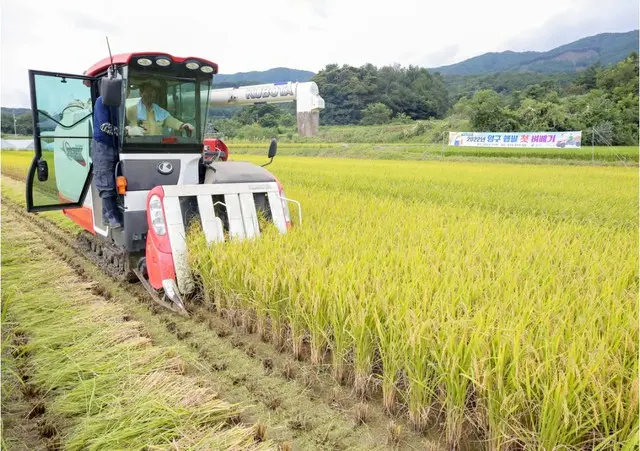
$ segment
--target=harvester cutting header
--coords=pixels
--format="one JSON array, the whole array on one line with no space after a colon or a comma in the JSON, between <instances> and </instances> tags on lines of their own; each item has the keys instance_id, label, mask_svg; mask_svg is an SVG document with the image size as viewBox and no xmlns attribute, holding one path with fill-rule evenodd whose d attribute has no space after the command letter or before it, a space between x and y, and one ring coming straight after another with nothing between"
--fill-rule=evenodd
<instances>
[{"instance_id":1,"label":"harvester cutting header","mask_svg":"<svg viewBox=\"0 0 640 451\"><path fill-rule=\"evenodd\" d=\"M273 174L262 167L248 163L228 161L228 147L219 139L203 139L209 107L272 103L297 100L298 126L302 134L312 134L317 130L318 114L324 103L314 83L290 83L212 90L212 81L219 68L215 63L198 57L177 57L163 53L148 52L116 55L96 63L82 75L29 70L34 127L35 155L27 177L26 205L29 212L61 210L84 230L80 238L90 256L112 275L123 280L140 281L159 304L186 315L185 300L195 288L186 265L186 231L191 221L199 221L208 242L257 237L261 232L258 217L264 217L283 233L292 227L289 204L283 187ZM118 151L113 164L113 179L117 192L113 199L102 194L109 177L94 168L103 166L92 150L92 138L108 133ZM113 127L93 124L98 108L116 112ZM121 217L121 227L115 227L105 218L107 202L114 202ZM272 161L278 147L273 139L267 155ZM300 223L302 219L300 204L296 202Z\"/></svg>"}]
</instances>

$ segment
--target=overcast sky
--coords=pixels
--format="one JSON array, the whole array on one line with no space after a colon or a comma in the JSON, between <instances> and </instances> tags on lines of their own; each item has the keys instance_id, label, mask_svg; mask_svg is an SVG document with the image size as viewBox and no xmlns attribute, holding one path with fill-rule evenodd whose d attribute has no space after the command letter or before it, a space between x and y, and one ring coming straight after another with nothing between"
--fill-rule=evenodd
<instances>
[{"instance_id":1,"label":"overcast sky","mask_svg":"<svg viewBox=\"0 0 640 451\"><path fill-rule=\"evenodd\" d=\"M453 63L487 52L510 50L531 50L544 51L586 36L604 32L620 32L638 29L639 13L638 0L451 0L432 2L425 0L230 0L226 1L186 0L115 0L100 2L73 0L1 0L1 106L29 106L28 69L81 73L95 62L108 55L105 38L108 34L113 53L137 51L162 51L179 56L197 56L217 62L221 73L234 73L283 66L317 72L330 63L358 65L369 63L379 66L394 63L434 67Z\"/></svg>"}]
</instances>

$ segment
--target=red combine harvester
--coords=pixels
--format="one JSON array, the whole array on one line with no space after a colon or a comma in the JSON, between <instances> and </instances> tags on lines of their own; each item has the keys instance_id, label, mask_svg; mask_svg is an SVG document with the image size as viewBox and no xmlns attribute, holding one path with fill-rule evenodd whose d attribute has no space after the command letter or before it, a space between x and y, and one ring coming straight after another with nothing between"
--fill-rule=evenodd
<instances>
[{"instance_id":1,"label":"red combine harvester","mask_svg":"<svg viewBox=\"0 0 640 451\"><path fill-rule=\"evenodd\" d=\"M215 63L196 57L183 58L156 52L118 54L98 62L82 75L77 75L30 70L29 75L34 123L35 155L27 177L26 202L28 212L60 210L85 230L79 235L83 245L92 258L111 275L121 280L140 281L158 304L186 316L185 300L196 290L186 263L186 230L191 221L199 220L208 242L257 237L261 234L257 216L261 213L284 234L291 226L289 201L296 202L302 220L299 203L286 197L283 187L273 174L262 167L245 162L228 161L229 151L223 141L217 138L203 140L208 111L211 106L229 106L300 100L316 109L325 107L314 83L268 85L218 90L211 90L212 78L219 70ZM110 90L112 95L117 86L120 117L120 155L115 168L119 207L122 211L123 228L113 229L103 224L102 201L92 180L91 142L93 105L101 90ZM178 121L193 124L193 131L163 127L161 132L132 136L123 133L129 114L140 102L139 86L144 83L153 83L158 93L156 103ZM276 153L277 143L273 139L267 155L271 162Z\"/></svg>"}]
</instances>

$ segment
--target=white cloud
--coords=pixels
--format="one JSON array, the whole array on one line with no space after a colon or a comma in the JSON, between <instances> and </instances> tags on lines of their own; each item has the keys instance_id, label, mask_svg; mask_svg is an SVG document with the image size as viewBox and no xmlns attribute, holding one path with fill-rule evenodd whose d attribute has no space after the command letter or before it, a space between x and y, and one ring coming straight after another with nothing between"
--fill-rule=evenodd
<instances>
[{"instance_id":1,"label":"white cloud","mask_svg":"<svg viewBox=\"0 0 640 451\"><path fill-rule=\"evenodd\" d=\"M180 56L197 56L218 62L221 73L260 70L281 66L317 71L330 63L361 65L369 62L379 66L396 63L432 67L456 62L485 52L506 50L505 45L519 36L530 35L541 25L563 14L570 14L581 6L574 0L539 0L517 4L511 0L449 0L445 2L427 2L423 0L274 0L267 2L244 0L213 2L201 0L168 2L141 0L118 0L98 4L77 0L58 1L38 0L4 0L2 7L2 65L1 102L3 106L28 106L28 69L81 73L95 62L108 55L104 36L108 35L114 53L137 51L162 51ZM592 0L579 0L590 3L589 7L612 9L613 0L606 7L594 5ZM583 35L596 34L598 30L586 29Z\"/></svg>"}]
</instances>

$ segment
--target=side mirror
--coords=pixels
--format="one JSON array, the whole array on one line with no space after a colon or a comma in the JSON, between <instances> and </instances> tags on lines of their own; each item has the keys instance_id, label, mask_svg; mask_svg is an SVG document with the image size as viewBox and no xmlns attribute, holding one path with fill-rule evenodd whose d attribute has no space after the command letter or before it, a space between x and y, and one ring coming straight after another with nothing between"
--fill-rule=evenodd
<instances>
[{"instance_id":1,"label":"side mirror","mask_svg":"<svg viewBox=\"0 0 640 451\"><path fill-rule=\"evenodd\" d=\"M104 76L100 81L100 87L99 91L103 99L103 104L106 106L115 107L119 107L122 102L122 79L111 79Z\"/></svg>"},{"instance_id":2,"label":"side mirror","mask_svg":"<svg viewBox=\"0 0 640 451\"><path fill-rule=\"evenodd\" d=\"M46 160L40 159L37 163L37 171L38 181L43 182L48 180L48 165Z\"/></svg>"},{"instance_id":3,"label":"side mirror","mask_svg":"<svg viewBox=\"0 0 640 451\"><path fill-rule=\"evenodd\" d=\"M277 150L277 142L276 138L272 138L269 149L268 154L268 158L272 158L271 159L275 157Z\"/></svg>"},{"instance_id":4,"label":"side mirror","mask_svg":"<svg viewBox=\"0 0 640 451\"><path fill-rule=\"evenodd\" d=\"M276 138L272 138L269 149L268 154L268 158L270 158L270 161L262 166L262 167L266 166L271 163L276 154L277 150L277 142Z\"/></svg>"}]
</instances>

